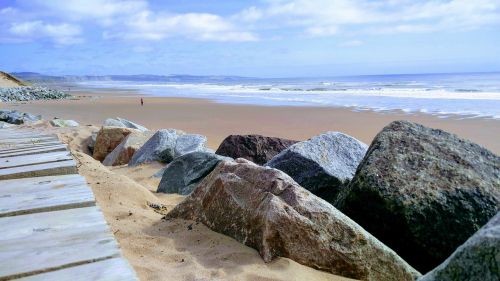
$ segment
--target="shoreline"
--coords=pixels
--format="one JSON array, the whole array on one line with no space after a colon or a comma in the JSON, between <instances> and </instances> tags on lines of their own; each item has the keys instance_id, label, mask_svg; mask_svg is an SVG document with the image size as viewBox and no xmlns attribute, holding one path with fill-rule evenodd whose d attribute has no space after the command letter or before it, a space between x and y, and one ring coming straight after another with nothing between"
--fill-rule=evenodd
<instances>
[{"instance_id":1,"label":"shoreline","mask_svg":"<svg viewBox=\"0 0 500 281\"><path fill-rule=\"evenodd\" d=\"M426 126L445 130L477 143L500 155L500 144L497 140L500 135L500 120L460 115L439 116L423 113L409 113L402 111L379 111L350 108L307 106L269 106L221 103L206 99L196 98L151 97L131 92L115 91L100 93L81 91L70 91L74 98L66 100L52 100L9 103L1 103L0 108L8 108L41 115L48 120L53 118L74 119L82 125L92 124L98 126L107 118L120 117L132 120L151 129L174 128L207 136L210 148L215 149L226 136L233 134L258 134L299 140L304 140L327 131L339 131L350 135L368 144L383 127L396 120L407 120L420 123ZM139 103L139 97L144 97L145 103L142 108Z\"/></svg>"}]
</instances>

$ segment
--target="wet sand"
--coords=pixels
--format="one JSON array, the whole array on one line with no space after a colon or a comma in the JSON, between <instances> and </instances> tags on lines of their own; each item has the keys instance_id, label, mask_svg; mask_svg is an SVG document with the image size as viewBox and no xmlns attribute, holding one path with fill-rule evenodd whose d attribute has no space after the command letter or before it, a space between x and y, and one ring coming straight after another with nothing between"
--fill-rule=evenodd
<instances>
[{"instance_id":1,"label":"wet sand","mask_svg":"<svg viewBox=\"0 0 500 281\"><path fill-rule=\"evenodd\" d=\"M55 117L77 120L81 125L90 124L99 125L108 117L122 117L146 126L151 129L174 128L207 136L211 148L216 149L222 140L230 134L258 134L303 140L326 131L340 131L353 136L368 144L383 127L395 120L410 120L430 127L442 129L456 134L463 138L469 139L500 155L500 121L481 118L465 118L461 116L449 116L445 118L424 114L409 114L402 112L387 112L357 111L347 108L316 107L263 106L222 104L200 99L144 97L145 105L140 107L140 98L128 92L108 93L102 97L86 93L77 100L51 101L39 101L20 104L2 104L0 107L12 108L35 114L42 114L46 120Z\"/></svg>"}]
</instances>

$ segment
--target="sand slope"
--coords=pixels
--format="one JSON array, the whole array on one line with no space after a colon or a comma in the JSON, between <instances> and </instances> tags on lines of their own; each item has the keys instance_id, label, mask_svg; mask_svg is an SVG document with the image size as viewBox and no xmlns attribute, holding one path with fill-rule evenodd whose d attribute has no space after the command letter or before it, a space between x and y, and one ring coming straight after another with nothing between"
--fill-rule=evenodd
<instances>
[{"instance_id":1,"label":"sand slope","mask_svg":"<svg viewBox=\"0 0 500 281\"><path fill-rule=\"evenodd\" d=\"M5 87L13 87L24 86L24 83L19 80L16 78L5 72L0 71L0 88Z\"/></svg>"},{"instance_id":2,"label":"sand slope","mask_svg":"<svg viewBox=\"0 0 500 281\"><path fill-rule=\"evenodd\" d=\"M78 163L79 171L87 179L95 194L98 205L102 208L107 221L120 244L124 254L136 271L141 280L350 280L313 269L284 258L280 258L268 264L264 263L257 251L242 244L231 238L212 231L203 225L190 221L178 220L162 221L162 216L149 206L147 202L163 204L168 211L182 200L183 196L178 195L156 194L150 191L156 189L159 179L153 179L149 177L160 168L160 164L147 165L131 168L125 166L108 168L85 153L85 145L86 139L96 127L90 126L77 129L59 129L60 135L64 142L68 143Z\"/></svg>"}]
</instances>

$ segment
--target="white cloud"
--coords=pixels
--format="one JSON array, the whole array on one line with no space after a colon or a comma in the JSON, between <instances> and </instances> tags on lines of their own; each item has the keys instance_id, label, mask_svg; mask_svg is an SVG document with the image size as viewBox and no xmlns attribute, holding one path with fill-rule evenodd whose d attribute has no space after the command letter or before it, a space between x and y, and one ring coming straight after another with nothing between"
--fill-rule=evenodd
<instances>
[{"instance_id":1,"label":"white cloud","mask_svg":"<svg viewBox=\"0 0 500 281\"><path fill-rule=\"evenodd\" d=\"M263 11L254 6L250 6L252 7L245 9L239 13L238 13L232 17L235 18L233 19L242 21L247 22L255 21L260 19L264 16Z\"/></svg>"},{"instance_id":2,"label":"white cloud","mask_svg":"<svg viewBox=\"0 0 500 281\"><path fill-rule=\"evenodd\" d=\"M338 45L341 47L355 47L360 46L364 44L364 42L359 40L351 40L349 41L342 42Z\"/></svg>"},{"instance_id":3,"label":"white cloud","mask_svg":"<svg viewBox=\"0 0 500 281\"><path fill-rule=\"evenodd\" d=\"M48 38L57 44L66 45L78 43L82 41L80 37L81 31L78 26L66 23L56 24L51 24L45 23L41 21L30 21L28 22L12 23L8 31L19 40L23 41L32 41L41 38Z\"/></svg>"},{"instance_id":4,"label":"white cloud","mask_svg":"<svg viewBox=\"0 0 500 281\"><path fill-rule=\"evenodd\" d=\"M338 33L338 28L339 27L331 25L333 26L313 26L306 29L306 33L312 36L324 37L325 36L330 36L334 35Z\"/></svg>"},{"instance_id":5,"label":"white cloud","mask_svg":"<svg viewBox=\"0 0 500 281\"><path fill-rule=\"evenodd\" d=\"M120 38L133 39L160 40L171 37L183 37L196 40L205 41L254 41L258 38L251 33L237 30L231 23L217 15L204 13L170 14L155 14L148 11L144 11L135 15L125 24L126 28L107 36Z\"/></svg>"},{"instance_id":6,"label":"white cloud","mask_svg":"<svg viewBox=\"0 0 500 281\"><path fill-rule=\"evenodd\" d=\"M268 25L277 27L290 26L302 28L304 33L315 36L331 36L349 28L355 28L361 32L390 33L415 33L439 31L460 31L477 29L487 25L500 24L500 0L445 0L441 1L431 0L423 1L401 0L376 1L360 0L267 0L267 6L260 8L253 7L240 13L243 19L258 21L267 21Z\"/></svg>"},{"instance_id":7,"label":"white cloud","mask_svg":"<svg viewBox=\"0 0 500 281\"><path fill-rule=\"evenodd\" d=\"M99 24L108 25L124 19L122 17L135 14L148 8L148 2L143 0L29 0L30 5L35 5L47 11L52 13L52 16L56 16L75 21L88 20L97 20Z\"/></svg>"},{"instance_id":8,"label":"white cloud","mask_svg":"<svg viewBox=\"0 0 500 281\"><path fill-rule=\"evenodd\" d=\"M13 14L17 12L17 10L11 7L5 7L7 8L0 9L0 15L4 16L5 15L9 15Z\"/></svg>"},{"instance_id":9,"label":"white cloud","mask_svg":"<svg viewBox=\"0 0 500 281\"><path fill-rule=\"evenodd\" d=\"M167 11L168 7L164 7L162 11L155 11L146 0L17 0L21 7L8 7L0 9L0 38L7 38L5 34L15 35L23 40L49 39L59 44L67 44L80 42L84 30L98 30L108 39L158 41L170 38L182 38L201 41L256 41L261 37L257 33L266 34L266 38L277 38L277 32L270 34L273 29L280 29L279 37L285 37L297 33L309 36L324 37L348 34L358 36L362 34L399 33L424 33L440 31L468 31L491 25L500 25L500 0L387 0L383 1L361 0L263 0L264 4L249 7L231 16L223 16L211 13L173 13ZM16 33L24 28L33 30L30 35L21 35Z\"/></svg>"},{"instance_id":10,"label":"white cloud","mask_svg":"<svg viewBox=\"0 0 500 281\"><path fill-rule=\"evenodd\" d=\"M105 38L112 39L150 40L155 41L173 37L180 37L203 41L257 41L257 36L247 31L242 30L226 19L218 15L206 13L179 13L181 14L156 12L149 7L147 1L139 0L34 0L40 7L64 18L71 21L90 23L94 22L101 27Z\"/></svg>"}]
</instances>

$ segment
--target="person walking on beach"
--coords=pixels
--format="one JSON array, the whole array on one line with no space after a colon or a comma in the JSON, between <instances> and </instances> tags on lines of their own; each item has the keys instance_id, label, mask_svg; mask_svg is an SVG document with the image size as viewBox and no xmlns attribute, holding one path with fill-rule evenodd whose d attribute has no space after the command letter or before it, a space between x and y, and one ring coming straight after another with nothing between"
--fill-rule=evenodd
<instances>
[{"instance_id":1,"label":"person walking on beach","mask_svg":"<svg viewBox=\"0 0 500 281\"><path fill-rule=\"evenodd\" d=\"M144 102L142 97L140 100L141 106L143 106Z\"/></svg>"}]
</instances>

